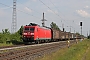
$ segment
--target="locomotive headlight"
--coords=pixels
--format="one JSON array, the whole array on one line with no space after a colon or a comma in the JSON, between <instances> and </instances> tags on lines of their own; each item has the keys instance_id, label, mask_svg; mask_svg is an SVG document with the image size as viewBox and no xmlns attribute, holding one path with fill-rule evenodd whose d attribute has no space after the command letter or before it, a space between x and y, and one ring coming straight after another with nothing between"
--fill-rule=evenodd
<instances>
[{"instance_id":1,"label":"locomotive headlight","mask_svg":"<svg viewBox=\"0 0 90 60\"><path fill-rule=\"evenodd\" d=\"M27 35L27 33L22 33L25 35Z\"/></svg>"},{"instance_id":2,"label":"locomotive headlight","mask_svg":"<svg viewBox=\"0 0 90 60\"><path fill-rule=\"evenodd\" d=\"M34 33L31 33L31 35L34 35Z\"/></svg>"}]
</instances>

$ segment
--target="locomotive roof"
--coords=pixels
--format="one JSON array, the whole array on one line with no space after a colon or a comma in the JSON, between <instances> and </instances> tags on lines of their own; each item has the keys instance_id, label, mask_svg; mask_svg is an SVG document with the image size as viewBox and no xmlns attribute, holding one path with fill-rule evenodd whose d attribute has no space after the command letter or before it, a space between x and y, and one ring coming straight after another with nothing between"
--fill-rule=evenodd
<instances>
[{"instance_id":1,"label":"locomotive roof","mask_svg":"<svg viewBox=\"0 0 90 60\"><path fill-rule=\"evenodd\" d=\"M27 26L39 26L39 25L35 23L31 23Z\"/></svg>"},{"instance_id":2,"label":"locomotive roof","mask_svg":"<svg viewBox=\"0 0 90 60\"><path fill-rule=\"evenodd\" d=\"M25 26L37 26L44 29L50 29L50 27L45 26L43 27L35 23L31 23L28 25Z\"/></svg>"},{"instance_id":3,"label":"locomotive roof","mask_svg":"<svg viewBox=\"0 0 90 60\"><path fill-rule=\"evenodd\" d=\"M42 27L40 28L46 29L50 29L50 27L48 27L44 26L46 27Z\"/></svg>"}]
</instances>

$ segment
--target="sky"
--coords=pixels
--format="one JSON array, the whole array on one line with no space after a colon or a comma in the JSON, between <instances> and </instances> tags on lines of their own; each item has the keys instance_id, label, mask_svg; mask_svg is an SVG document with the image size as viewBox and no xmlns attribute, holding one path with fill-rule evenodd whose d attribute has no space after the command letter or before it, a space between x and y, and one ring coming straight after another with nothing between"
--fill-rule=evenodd
<instances>
[{"instance_id":1,"label":"sky","mask_svg":"<svg viewBox=\"0 0 90 60\"><path fill-rule=\"evenodd\" d=\"M70 27L71 29L72 34L74 31L77 32L81 33L80 21L81 23L82 21L82 34L86 36L87 36L87 32L89 35L90 31L90 26L89 28L90 24L90 0L17 0L17 9L16 7L17 11L16 13L17 15L17 31L23 24L23 26L28 24L32 22L35 23L39 24L40 26L42 23L42 21L41 21L43 17L43 15L42 17L44 11L45 15L45 18L47 21L46 20L45 25L50 27L51 22L53 22L57 24L62 31L62 27L66 28L65 29L65 31L69 32L70 31ZM0 0L0 32L2 32L2 29L9 29L10 32L11 30L12 21L13 7L12 9L13 5L13 0Z\"/></svg>"}]
</instances>

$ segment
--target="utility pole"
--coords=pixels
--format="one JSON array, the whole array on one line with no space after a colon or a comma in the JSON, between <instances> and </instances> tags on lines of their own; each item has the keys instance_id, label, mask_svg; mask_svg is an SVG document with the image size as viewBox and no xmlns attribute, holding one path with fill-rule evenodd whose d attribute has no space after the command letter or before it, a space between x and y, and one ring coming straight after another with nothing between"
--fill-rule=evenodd
<instances>
[{"instance_id":1,"label":"utility pole","mask_svg":"<svg viewBox=\"0 0 90 60\"><path fill-rule=\"evenodd\" d=\"M71 31L71 26L66 26L69 27L70 27L70 33Z\"/></svg>"},{"instance_id":2,"label":"utility pole","mask_svg":"<svg viewBox=\"0 0 90 60\"><path fill-rule=\"evenodd\" d=\"M45 21L46 21L48 20L44 19L44 12L43 15L43 19L41 20L42 22L42 26L45 27Z\"/></svg>"},{"instance_id":3,"label":"utility pole","mask_svg":"<svg viewBox=\"0 0 90 60\"><path fill-rule=\"evenodd\" d=\"M90 29L89 31L89 37L90 35Z\"/></svg>"},{"instance_id":4,"label":"utility pole","mask_svg":"<svg viewBox=\"0 0 90 60\"><path fill-rule=\"evenodd\" d=\"M81 42L82 40L82 22L80 22L81 30Z\"/></svg>"},{"instance_id":5,"label":"utility pole","mask_svg":"<svg viewBox=\"0 0 90 60\"><path fill-rule=\"evenodd\" d=\"M74 32L75 34L75 30L74 28Z\"/></svg>"},{"instance_id":6,"label":"utility pole","mask_svg":"<svg viewBox=\"0 0 90 60\"><path fill-rule=\"evenodd\" d=\"M13 11L12 20L11 33L15 33L17 28L17 23L16 10L16 0L13 0Z\"/></svg>"},{"instance_id":7,"label":"utility pole","mask_svg":"<svg viewBox=\"0 0 90 60\"><path fill-rule=\"evenodd\" d=\"M62 24L63 33L65 31L64 24Z\"/></svg>"},{"instance_id":8,"label":"utility pole","mask_svg":"<svg viewBox=\"0 0 90 60\"><path fill-rule=\"evenodd\" d=\"M88 30L87 32L87 39L88 37Z\"/></svg>"}]
</instances>

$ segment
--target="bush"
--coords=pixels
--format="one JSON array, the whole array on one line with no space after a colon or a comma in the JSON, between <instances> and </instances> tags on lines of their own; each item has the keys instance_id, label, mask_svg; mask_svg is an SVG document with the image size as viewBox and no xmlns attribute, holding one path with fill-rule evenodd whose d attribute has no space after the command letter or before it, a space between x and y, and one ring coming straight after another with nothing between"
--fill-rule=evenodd
<instances>
[{"instance_id":1,"label":"bush","mask_svg":"<svg viewBox=\"0 0 90 60\"><path fill-rule=\"evenodd\" d=\"M23 27L22 25L21 27L16 33L12 34L7 30L9 29L3 29L1 34L0 32L0 43L7 43L7 44L11 43L16 44L20 42L22 42L21 38Z\"/></svg>"}]
</instances>

